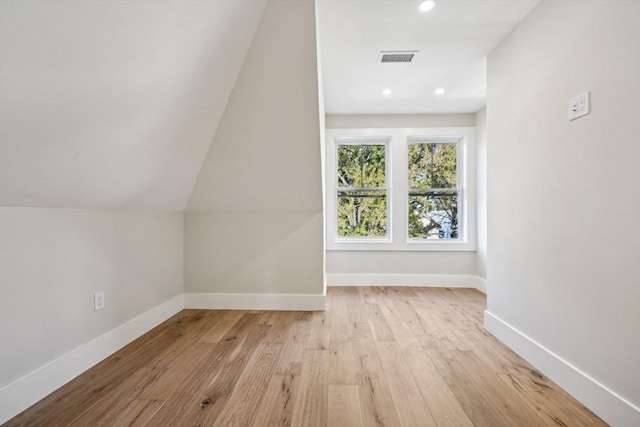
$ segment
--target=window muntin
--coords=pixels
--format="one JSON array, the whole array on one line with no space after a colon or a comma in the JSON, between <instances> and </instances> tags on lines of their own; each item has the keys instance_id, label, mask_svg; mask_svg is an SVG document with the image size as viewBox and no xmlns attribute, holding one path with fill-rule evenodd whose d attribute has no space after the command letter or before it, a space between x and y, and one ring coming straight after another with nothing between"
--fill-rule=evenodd
<instances>
[{"instance_id":1,"label":"window muntin","mask_svg":"<svg viewBox=\"0 0 640 427\"><path fill-rule=\"evenodd\" d=\"M408 146L407 166L408 170L408 200L407 235L409 240L440 239L458 239L460 230L459 210L458 201L458 142L429 141L427 142L410 142Z\"/></svg>"},{"instance_id":2,"label":"window muntin","mask_svg":"<svg viewBox=\"0 0 640 427\"><path fill-rule=\"evenodd\" d=\"M388 234L387 146L383 143L375 142L343 142L337 141L336 152L336 233L338 238L355 239L386 238Z\"/></svg>"}]
</instances>

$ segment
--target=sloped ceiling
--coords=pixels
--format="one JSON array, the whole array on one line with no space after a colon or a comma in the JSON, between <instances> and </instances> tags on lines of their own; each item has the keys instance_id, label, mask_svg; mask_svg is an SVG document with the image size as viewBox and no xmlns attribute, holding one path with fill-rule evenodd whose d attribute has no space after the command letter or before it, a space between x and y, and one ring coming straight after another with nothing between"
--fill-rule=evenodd
<instances>
[{"instance_id":1,"label":"sloped ceiling","mask_svg":"<svg viewBox=\"0 0 640 427\"><path fill-rule=\"evenodd\" d=\"M4 1L0 2L0 206L33 206L183 210L220 120L265 6L263 0L205 1Z\"/></svg>"},{"instance_id":2,"label":"sloped ceiling","mask_svg":"<svg viewBox=\"0 0 640 427\"><path fill-rule=\"evenodd\" d=\"M314 2L305 1L271 1L266 9L244 63L214 139L188 202L186 211L237 211L312 210L318 212L322 211L321 167L318 78Z\"/></svg>"}]
</instances>

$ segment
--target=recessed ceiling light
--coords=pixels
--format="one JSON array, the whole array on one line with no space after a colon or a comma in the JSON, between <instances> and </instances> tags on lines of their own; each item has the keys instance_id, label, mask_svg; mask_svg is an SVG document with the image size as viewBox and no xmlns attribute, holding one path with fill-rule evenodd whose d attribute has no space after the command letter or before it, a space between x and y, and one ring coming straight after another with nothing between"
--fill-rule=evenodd
<instances>
[{"instance_id":1,"label":"recessed ceiling light","mask_svg":"<svg viewBox=\"0 0 640 427\"><path fill-rule=\"evenodd\" d=\"M384 96L388 96L391 95L392 91L389 89L384 89L382 92L382 93Z\"/></svg>"},{"instance_id":2,"label":"recessed ceiling light","mask_svg":"<svg viewBox=\"0 0 640 427\"><path fill-rule=\"evenodd\" d=\"M438 88L433 92L437 95L443 95L445 93L445 89L443 88Z\"/></svg>"},{"instance_id":3,"label":"recessed ceiling light","mask_svg":"<svg viewBox=\"0 0 640 427\"><path fill-rule=\"evenodd\" d=\"M435 0L423 0L419 5L419 10L422 12L427 12L433 9L435 5Z\"/></svg>"}]
</instances>

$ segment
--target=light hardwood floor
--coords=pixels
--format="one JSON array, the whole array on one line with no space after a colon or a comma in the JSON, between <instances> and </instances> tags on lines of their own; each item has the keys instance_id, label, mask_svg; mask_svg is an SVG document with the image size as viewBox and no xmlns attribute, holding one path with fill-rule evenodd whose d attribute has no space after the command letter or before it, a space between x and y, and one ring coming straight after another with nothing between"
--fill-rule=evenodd
<instances>
[{"instance_id":1,"label":"light hardwood floor","mask_svg":"<svg viewBox=\"0 0 640 427\"><path fill-rule=\"evenodd\" d=\"M184 310L8 422L7 426L326 426L489 426L598 426L606 424L486 332L481 325L486 298L478 291L466 289L387 287L337 288L329 288L326 312L285 312Z\"/></svg>"}]
</instances>

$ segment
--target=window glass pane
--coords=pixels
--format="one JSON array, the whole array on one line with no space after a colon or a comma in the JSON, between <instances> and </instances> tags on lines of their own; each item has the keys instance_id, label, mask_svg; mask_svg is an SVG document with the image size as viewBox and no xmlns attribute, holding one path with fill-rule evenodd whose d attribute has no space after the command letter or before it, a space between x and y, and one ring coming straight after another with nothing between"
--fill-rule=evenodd
<instances>
[{"instance_id":1,"label":"window glass pane","mask_svg":"<svg viewBox=\"0 0 640 427\"><path fill-rule=\"evenodd\" d=\"M385 187L385 145L371 145L363 144L361 145L338 145L338 187L353 187L366 188Z\"/></svg>"},{"instance_id":2,"label":"window glass pane","mask_svg":"<svg viewBox=\"0 0 640 427\"><path fill-rule=\"evenodd\" d=\"M421 143L408 145L408 165L409 187L416 189L441 188L456 188L457 171L457 164L456 155L457 145L453 143Z\"/></svg>"},{"instance_id":3,"label":"window glass pane","mask_svg":"<svg viewBox=\"0 0 640 427\"><path fill-rule=\"evenodd\" d=\"M422 195L410 194L408 209L409 214L408 223L408 237L411 239L457 239L459 231L458 220L458 205L457 194L429 193L423 193Z\"/></svg>"},{"instance_id":4,"label":"window glass pane","mask_svg":"<svg viewBox=\"0 0 640 427\"><path fill-rule=\"evenodd\" d=\"M338 191L337 216L338 237L384 237L387 233L387 202L386 191L382 190L378 191Z\"/></svg>"}]
</instances>

